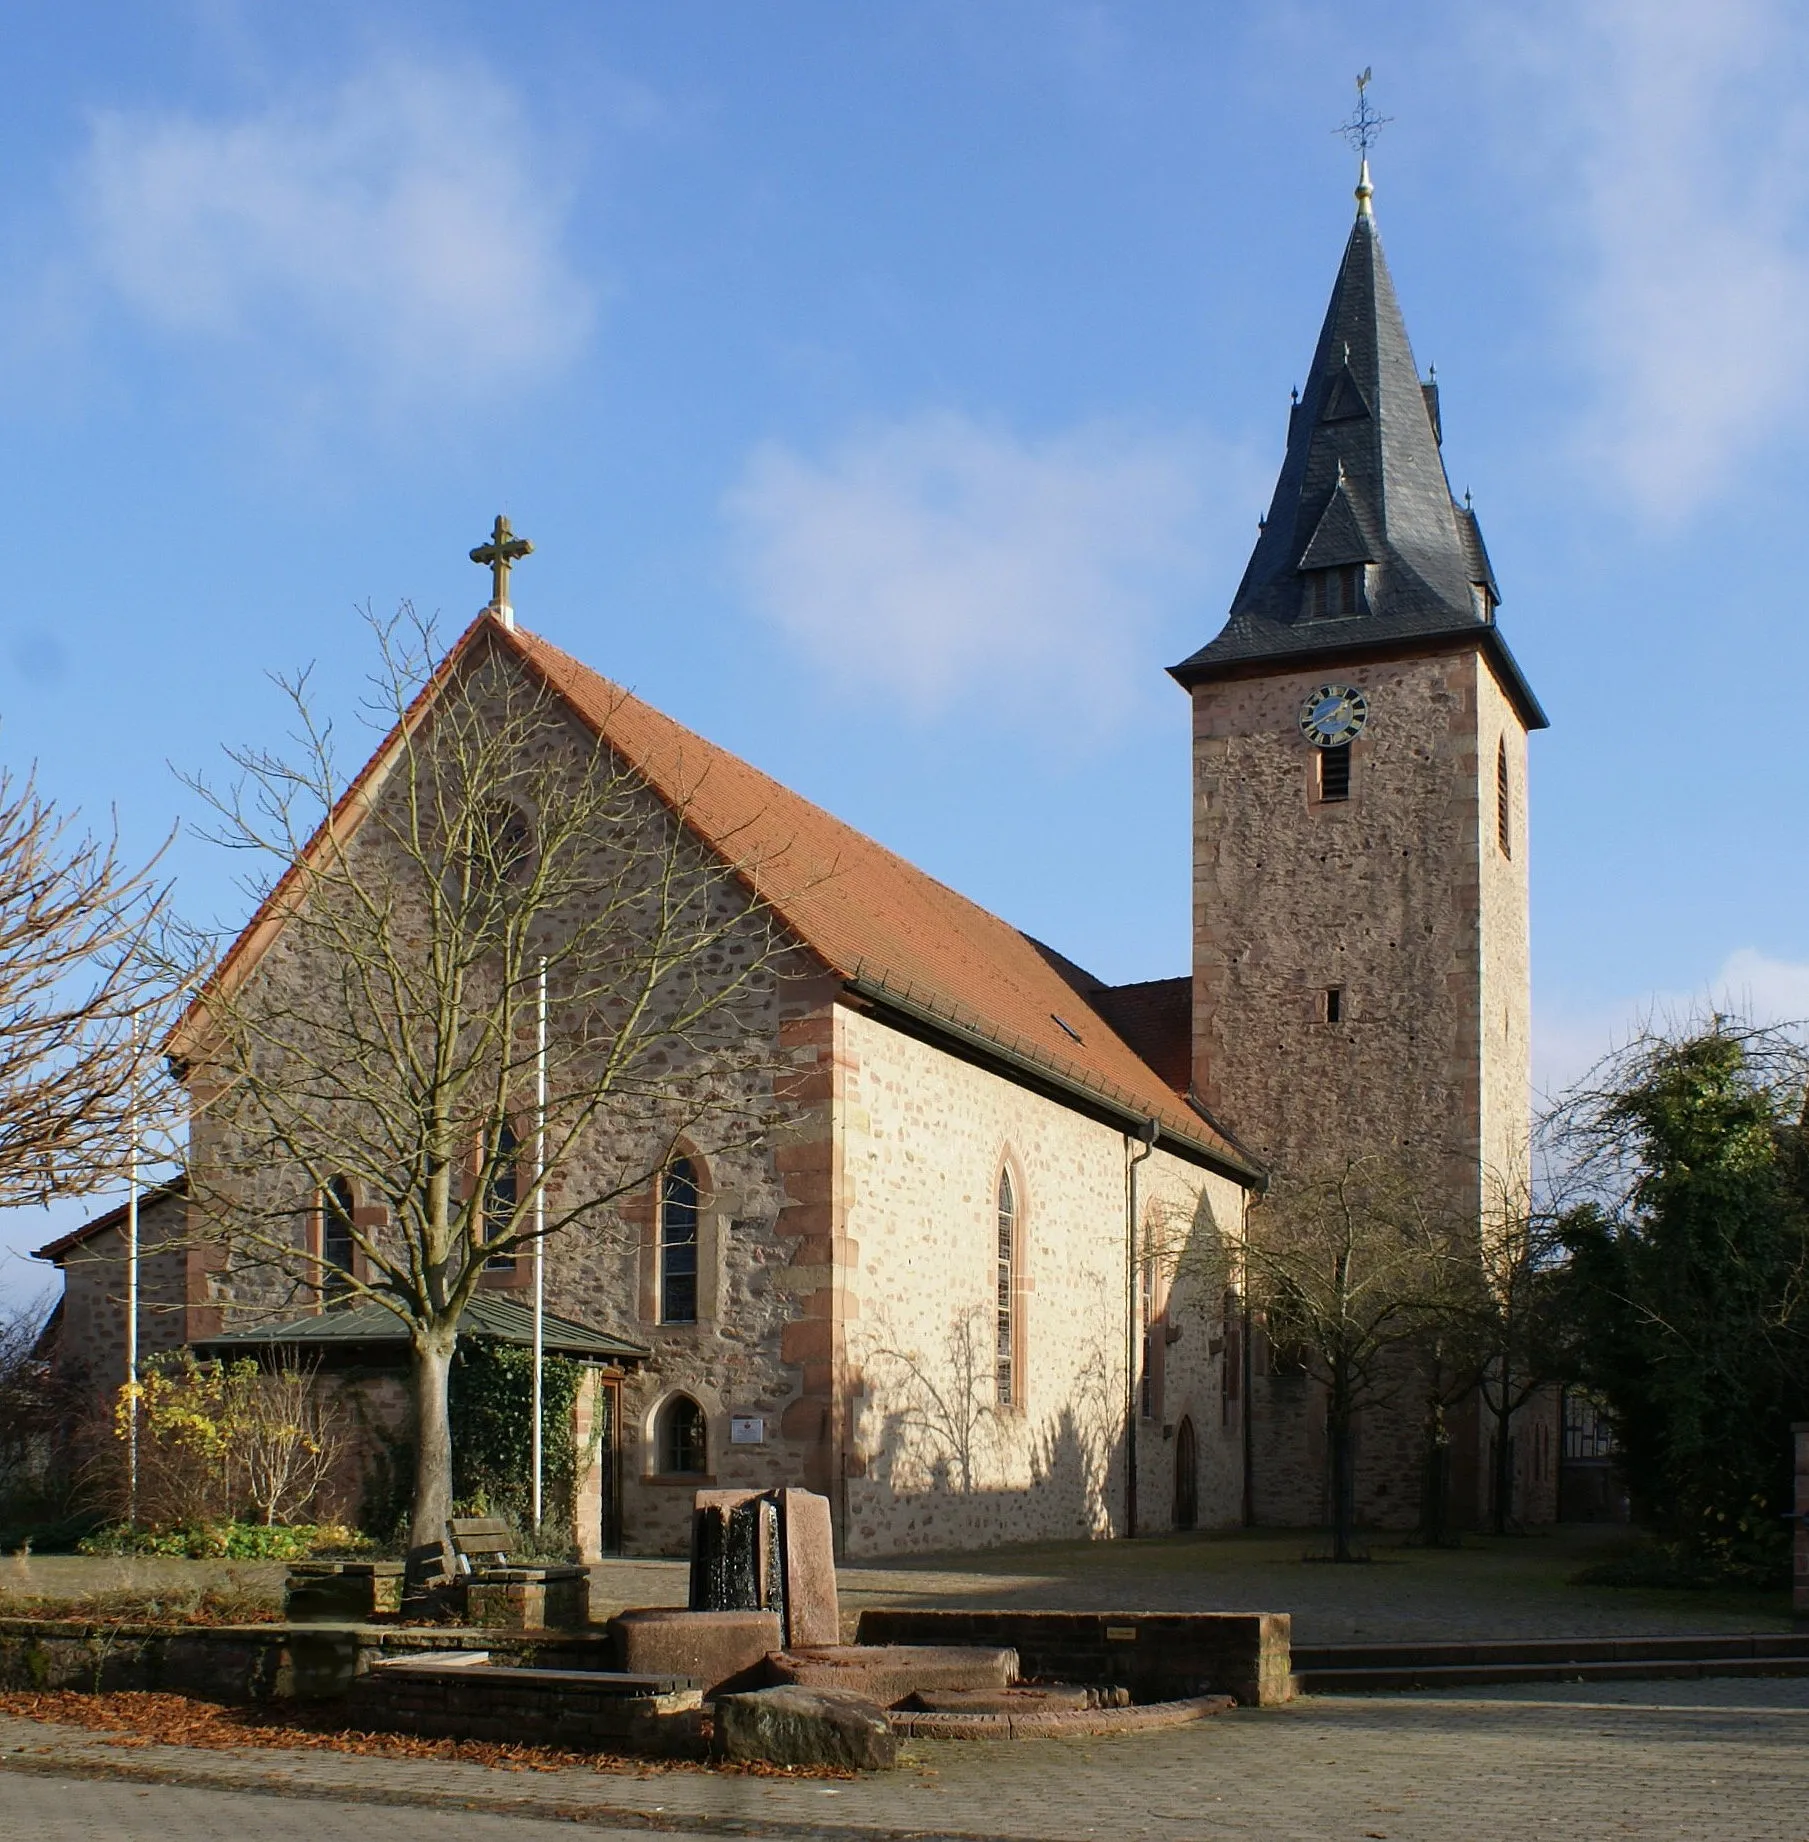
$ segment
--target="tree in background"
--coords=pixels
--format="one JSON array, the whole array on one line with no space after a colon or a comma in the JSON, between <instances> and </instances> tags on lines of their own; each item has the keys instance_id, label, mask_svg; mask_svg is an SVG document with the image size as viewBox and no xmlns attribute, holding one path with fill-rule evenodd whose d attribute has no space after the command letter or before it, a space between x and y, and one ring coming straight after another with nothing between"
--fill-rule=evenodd
<instances>
[{"instance_id":1,"label":"tree in background","mask_svg":"<svg viewBox=\"0 0 1809 1842\"><path fill-rule=\"evenodd\" d=\"M648 1190L682 1148L704 1158L764 1143L779 1118L778 977L787 942L749 886L755 867L713 855L686 827L683 800L660 797L487 627L443 662L430 627L404 613L373 624L379 651L367 714L381 740L371 773L349 787L305 676L287 683L296 725L292 752L239 751L235 785L211 790L219 839L261 866L249 893L273 904L251 953L217 962L218 938L199 936L193 958L211 974L177 1038L196 1106L190 1157L191 1222L271 1304L372 1303L394 1314L409 1331L415 1420L412 1544L439 1543L454 1499L448 1381L462 1316L488 1269L534 1254L541 1238L587 1231L614 1253L632 1246L616 1206ZM545 1143L535 1157L538 992L547 990ZM309 1225L330 1215L337 1255Z\"/></svg>"},{"instance_id":2,"label":"tree in background","mask_svg":"<svg viewBox=\"0 0 1809 1842\"><path fill-rule=\"evenodd\" d=\"M1790 1423L1809 1416L1809 1158L1802 1120L1809 1056L1789 1034L1716 1016L1707 1027L1671 1035L1646 1033L1599 1067L1561 1109L1558 1141L1594 1197L1564 1214L1559 1227L1570 1265L1563 1281L1574 1371L1611 1409L1637 1516L1667 1536L1691 1564L1729 1577L1776 1578L1786 1555L1784 1514L1790 1506Z\"/></svg>"},{"instance_id":3,"label":"tree in background","mask_svg":"<svg viewBox=\"0 0 1809 1842\"><path fill-rule=\"evenodd\" d=\"M1514 1417L1542 1388L1565 1377L1567 1370L1564 1283L1565 1248L1556 1215L1533 1206L1520 1185L1504 1186L1496 1207L1488 1213L1468 1286L1443 1334L1467 1368L1492 1431L1491 1527L1496 1535L1505 1535L1514 1524Z\"/></svg>"},{"instance_id":4,"label":"tree in background","mask_svg":"<svg viewBox=\"0 0 1809 1842\"><path fill-rule=\"evenodd\" d=\"M126 1167L133 1130L150 1131L169 1086L159 1081L159 1040L180 986L151 947L166 908L167 890L155 880L155 865L133 870L122 859L117 839L84 835L40 793L29 774L22 783L0 770L0 1208L42 1204L60 1197L86 1194L117 1180Z\"/></svg>"},{"instance_id":5,"label":"tree in background","mask_svg":"<svg viewBox=\"0 0 1809 1842\"><path fill-rule=\"evenodd\" d=\"M1354 1427L1359 1412L1392 1399L1416 1372L1418 1349L1431 1328L1450 1318L1459 1267L1450 1227L1429 1210L1422 1185L1396 1160L1372 1155L1290 1183L1252 1210L1244 1258L1252 1302L1261 1311L1278 1365L1295 1364L1324 1388L1330 1471L1334 1561L1352 1561L1355 1517Z\"/></svg>"}]
</instances>

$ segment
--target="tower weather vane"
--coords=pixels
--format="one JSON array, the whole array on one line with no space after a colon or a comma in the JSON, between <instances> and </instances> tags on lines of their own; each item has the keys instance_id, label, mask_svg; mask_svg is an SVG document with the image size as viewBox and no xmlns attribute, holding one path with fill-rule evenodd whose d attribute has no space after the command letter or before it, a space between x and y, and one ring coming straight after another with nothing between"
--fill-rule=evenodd
<instances>
[{"instance_id":1,"label":"tower weather vane","mask_svg":"<svg viewBox=\"0 0 1809 1842\"><path fill-rule=\"evenodd\" d=\"M498 614L506 627L513 627L513 611L509 598L509 584L512 565L533 551L532 541L514 536L507 516L498 514L488 541L472 549L469 554L472 561L492 569L493 593L489 608Z\"/></svg>"},{"instance_id":2,"label":"tower weather vane","mask_svg":"<svg viewBox=\"0 0 1809 1842\"><path fill-rule=\"evenodd\" d=\"M1372 77L1372 67L1367 67L1355 80L1358 93L1358 102L1352 116L1333 130L1344 138L1363 161L1383 128L1395 119L1376 114L1367 94Z\"/></svg>"}]
</instances>

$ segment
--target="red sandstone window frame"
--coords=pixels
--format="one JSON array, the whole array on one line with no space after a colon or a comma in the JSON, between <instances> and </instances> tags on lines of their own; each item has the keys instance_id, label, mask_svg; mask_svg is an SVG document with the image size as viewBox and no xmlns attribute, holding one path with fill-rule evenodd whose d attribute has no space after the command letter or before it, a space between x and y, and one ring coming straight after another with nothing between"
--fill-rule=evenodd
<instances>
[{"instance_id":1,"label":"red sandstone window frame","mask_svg":"<svg viewBox=\"0 0 1809 1842\"><path fill-rule=\"evenodd\" d=\"M709 1162L688 1141L681 1140L672 1145L670 1160L636 1195L624 1213L640 1224L639 1316L642 1322L653 1327L684 1331L714 1322L717 1311L717 1284L715 1272L715 1187ZM696 1188L696 1316L688 1320L668 1320L664 1314L662 1229L666 1172L680 1159L690 1163Z\"/></svg>"},{"instance_id":2,"label":"red sandstone window frame","mask_svg":"<svg viewBox=\"0 0 1809 1842\"><path fill-rule=\"evenodd\" d=\"M686 1390L675 1391L659 1404L652 1421L653 1475L660 1478L692 1480L706 1480L711 1477L709 1415L701 1403ZM673 1417L687 1409L696 1417L692 1427L697 1464L693 1467L669 1464L667 1459L679 1449L673 1442Z\"/></svg>"},{"instance_id":3,"label":"red sandstone window frame","mask_svg":"<svg viewBox=\"0 0 1809 1842\"><path fill-rule=\"evenodd\" d=\"M1026 1402L1026 1300L1025 1247L1026 1188L1018 1162L1007 1149L996 1163L992 1190L993 1314L993 1395L998 1412L1013 1415L1024 1413ZM1010 1204L1008 1227L1006 1201Z\"/></svg>"},{"instance_id":4,"label":"red sandstone window frame","mask_svg":"<svg viewBox=\"0 0 1809 1842\"><path fill-rule=\"evenodd\" d=\"M357 1187L350 1177L337 1172L315 1194L308 1225L308 1256L314 1265L317 1308L323 1310L347 1296L363 1278L363 1257L356 1242L356 1230L361 1226ZM347 1232L347 1259L328 1271L328 1210L335 1208L345 1219ZM336 1205L329 1201L329 1191L336 1185L343 1186L345 1201Z\"/></svg>"}]
</instances>

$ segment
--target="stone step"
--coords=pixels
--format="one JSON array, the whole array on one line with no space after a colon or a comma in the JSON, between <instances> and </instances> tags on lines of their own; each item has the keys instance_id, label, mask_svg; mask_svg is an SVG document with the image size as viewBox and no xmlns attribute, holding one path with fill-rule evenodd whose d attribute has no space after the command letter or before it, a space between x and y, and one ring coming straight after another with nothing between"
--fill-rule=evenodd
<instances>
[{"instance_id":1,"label":"stone step","mask_svg":"<svg viewBox=\"0 0 1809 1842\"><path fill-rule=\"evenodd\" d=\"M881 1707L893 1707L920 1693L955 1690L1002 1691L1017 1680L1018 1655L1014 1649L976 1646L880 1645L809 1646L772 1654L765 1665L771 1683L854 1694Z\"/></svg>"},{"instance_id":2,"label":"stone step","mask_svg":"<svg viewBox=\"0 0 1809 1842\"><path fill-rule=\"evenodd\" d=\"M1754 1655L1743 1653L1679 1655L1654 1655L1613 1660L1479 1661L1438 1665L1381 1663L1333 1668L1309 1667L1294 1672L1296 1693L1321 1694L1543 1682L1594 1682L1691 1679L1740 1676L1809 1676L1809 1655Z\"/></svg>"},{"instance_id":3,"label":"stone step","mask_svg":"<svg viewBox=\"0 0 1809 1842\"><path fill-rule=\"evenodd\" d=\"M1759 1633L1587 1638L1483 1640L1379 1644L1293 1645L1292 1662L1296 1672L1382 1667L1452 1667L1466 1665L1584 1663L1727 1657L1809 1658L1809 1634Z\"/></svg>"}]
</instances>

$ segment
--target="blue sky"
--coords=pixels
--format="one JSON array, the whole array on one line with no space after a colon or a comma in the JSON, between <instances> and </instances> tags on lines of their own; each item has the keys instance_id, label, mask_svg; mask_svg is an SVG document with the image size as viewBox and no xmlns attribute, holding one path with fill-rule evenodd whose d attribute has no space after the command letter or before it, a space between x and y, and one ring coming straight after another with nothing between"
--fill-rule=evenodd
<instances>
[{"instance_id":1,"label":"blue sky","mask_svg":"<svg viewBox=\"0 0 1809 1842\"><path fill-rule=\"evenodd\" d=\"M314 660L326 704L349 713L367 653L355 609L409 598L462 627L487 591L465 554L501 507L538 546L516 580L522 620L1111 979L1179 973L1187 965L1187 703L1161 670L1215 633L1254 534L1351 214L1351 158L1332 133L1366 64L1389 126L1376 153L1377 213L1421 365L1438 365L1453 484L1473 489L1504 593L1502 625L1555 723L1533 748L1535 992L1543 1080L1571 1074L1642 1010L1725 990L1769 1015L1809 1013L1801 491L1809 400L1809 19L1782 0L1492 0L1468 6L925 0L874 8L794 0L281 6L20 5L8 18L13 87L0 129L0 442L14 586L0 615L0 756L146 851L188 810L174 776L282 723L267 673ZM190 913L237 914L232 863L185 835L169 858ZM13 1216L0 1245L36 1245L46 1218ZM13 1259L0 1291L40 1283Z\"/></svg>"}]
</instances>

